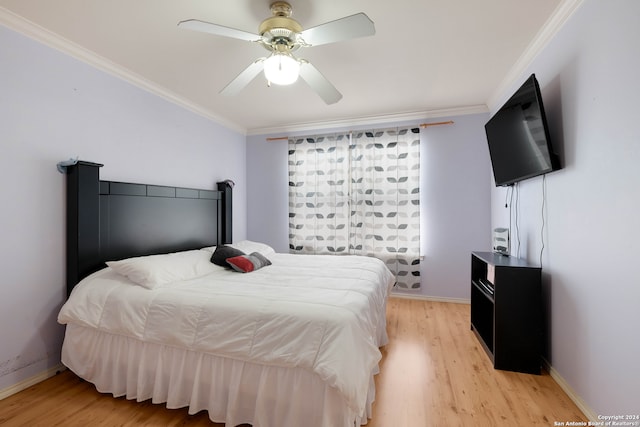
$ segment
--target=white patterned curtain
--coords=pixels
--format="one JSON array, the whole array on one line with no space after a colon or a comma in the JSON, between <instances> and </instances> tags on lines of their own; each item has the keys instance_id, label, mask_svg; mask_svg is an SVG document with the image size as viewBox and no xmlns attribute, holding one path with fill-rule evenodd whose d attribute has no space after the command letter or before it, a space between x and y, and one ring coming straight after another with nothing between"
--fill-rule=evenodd
<instances>
[{"instance_id":1,"label":"white patterned curtain","mask_svg":"<svg viewBox=\"0 0 640 427\"><path fill-rule=\"evenodd\" d=\"M384 261L396 277L398 288L420 289L420 225L419 184L420 147L419 128L394 128L377 130L293 138L289 139L289 239L291 253L338 254L356 254L376 257Z\"/></svg>"}]
</instances>

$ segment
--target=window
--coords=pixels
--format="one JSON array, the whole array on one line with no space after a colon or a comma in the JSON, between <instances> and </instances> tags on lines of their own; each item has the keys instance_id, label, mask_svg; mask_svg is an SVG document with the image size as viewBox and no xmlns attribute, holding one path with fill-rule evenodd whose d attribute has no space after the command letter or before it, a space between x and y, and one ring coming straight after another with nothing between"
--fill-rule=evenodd
<instances>
[{"instance_id":1,"label":"window","mask_svg":"<svg viewBox=\"0 0 640 427\"><path fill-rule=\"evenodd\" d=\"M420 286L420 196L419 192L420 174L420 145L419 128L394 128L378 130L289 138L289 240L291 253L346 254L374 256L384 261L397 278L397 287L417 290Z\"/></svg>"}]
</instances>

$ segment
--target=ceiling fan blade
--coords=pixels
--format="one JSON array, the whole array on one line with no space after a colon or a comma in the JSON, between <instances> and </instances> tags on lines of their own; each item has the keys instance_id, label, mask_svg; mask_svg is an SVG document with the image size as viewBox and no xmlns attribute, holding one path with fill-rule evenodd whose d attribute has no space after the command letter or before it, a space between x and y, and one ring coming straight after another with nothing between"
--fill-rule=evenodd
<instances>
[{"instance_id":1,"label":"ceiling fan blade","mask_svg":"<svg viewBox=\"0 0 640 427\"><path fill-rule=\"evenodd\" d=\"M329 105L337 102L342 98L342 94L311 64L307 61L301 60L301 64L299 76L323 99L325 103Z\"/></svg>"},{"instance_id":2,"label":"ceiling fan blade","mask_svg":"<svg viewBox=\"0 0 640 427\"><path fill-rule=\"evenodd\" d=\"M359 13L354 15L348 16L337 20L331 21L303 31L301 34L302 39L309 45L314 46L332 43L345 40L374 35L375 33L375 27L373 23L365 13Z\"/></svg>"},{"instance_id":3,"label":"ceiling fan blade","mask_svg":"<svg viewBox=\"0 0 640 427\"><path fill-rule=\"evenodd\" d=\"M228 96L232 96L236 95L254 79L264 68L264 58L260 58L252 63L224 88L220 92L220 94Z\"/></svg>"},{"instance_id":4,"label":"ceiling fan blade","mask_svg":"<svg viewBox=\"0 0 640 427\"><path fill-rule=\"evenodd\" d=\"M255 41L260 40L260 36L255 34L232 28L194 19L182 21L177 24L179 28L208 33L216 35L238 39L248 41Z\"/></svg>"}]
</instances>

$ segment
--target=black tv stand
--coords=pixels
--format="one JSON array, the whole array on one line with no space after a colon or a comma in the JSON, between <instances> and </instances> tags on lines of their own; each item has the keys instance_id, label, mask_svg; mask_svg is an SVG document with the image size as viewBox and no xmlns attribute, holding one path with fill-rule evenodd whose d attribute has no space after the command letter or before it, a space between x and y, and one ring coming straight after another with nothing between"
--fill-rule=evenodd
<instances>
[{"instance_id":1,"label":"black tv stand","mask_svg":"<svg viewBox=\"0 0 640 427\"><path fill-rule=\"evenodd\" d=\"M541 291L541 269L531 265L521 259L492 252L473 252L471 262L471 327L496 369L536 374L540 374L541 362L542 328Z\"/></svg>"}]
</instances>

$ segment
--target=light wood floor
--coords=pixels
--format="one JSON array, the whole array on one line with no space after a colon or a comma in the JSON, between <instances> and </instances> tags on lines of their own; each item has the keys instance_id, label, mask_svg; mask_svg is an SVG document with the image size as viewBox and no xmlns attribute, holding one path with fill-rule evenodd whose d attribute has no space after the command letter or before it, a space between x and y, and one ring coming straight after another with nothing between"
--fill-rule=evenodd
<instances>
[{"instance_id":1,"label":"light wood floor","mask_svg":"<svg viewBox=\"0 0 640 427\"><path fill-rule=\"evenodd\" d=\"M373 419L368 422L367 427L494 426L553 426L554 422L587 421L585 417L547 373L540 376L493 370L487 356L470 330L469 305L391 298L388 305L387 320L390 343L384 348L380 374L376 377L377 391ZM171 410L146 402L140 403L97 393L92 385L77 378L69 370L0 402L0 426L178 426L182 425L220 427L224 425L210 422L205 411L189 417L186 409Z\"/></svg>"}]
</instances>

